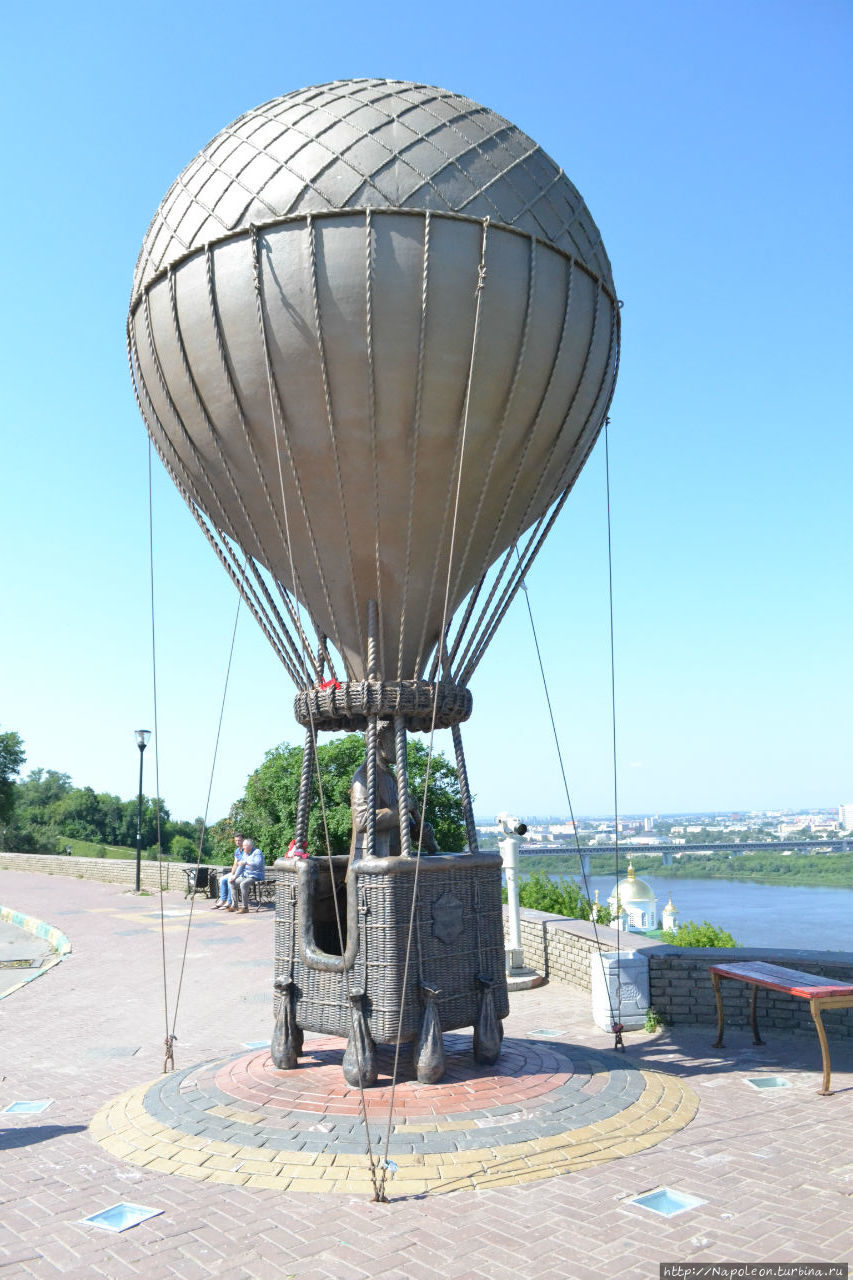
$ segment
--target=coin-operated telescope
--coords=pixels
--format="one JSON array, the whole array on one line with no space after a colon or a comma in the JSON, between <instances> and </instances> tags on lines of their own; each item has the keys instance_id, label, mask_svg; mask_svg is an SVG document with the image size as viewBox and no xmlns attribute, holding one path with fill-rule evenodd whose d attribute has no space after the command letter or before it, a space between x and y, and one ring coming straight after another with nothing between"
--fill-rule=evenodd
<instances>
[{"instance_id":1,"label":"coin-operated telescope","mask_svg":"<svg viewBox=\"0 0 853 1280\"><path fill-rule=\"evenodd\" d=\"M521 933L518 875L520 839L526 834L529 827L512 815L502 813L497 815L496 821L503 834L499 841L503 870L507 893L508 921L508 936L506 950L506 971L509 976L524 970L524 960Z\"/></svg>"}]
</instances>

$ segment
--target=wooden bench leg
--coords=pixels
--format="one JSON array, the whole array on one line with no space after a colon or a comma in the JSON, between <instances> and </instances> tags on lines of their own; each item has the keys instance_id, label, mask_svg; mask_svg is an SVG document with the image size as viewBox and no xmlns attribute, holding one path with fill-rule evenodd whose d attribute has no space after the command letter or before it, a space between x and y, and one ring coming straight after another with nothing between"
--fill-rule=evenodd
<instances>
[{"instance_id":1,"label":"wooden bench leg","mask_svg":"<svg viewBox=\"0 0 853 1280\"><path fill-rule=\"evenodd\" d=\"M723 1047L724 1011L720 983L720 979L717 973L711 973L716 1003L717 1015L717 1037L712 1047L717 1048Z\"/></svg>"},{"instance_id":2,"label":"wooden bench leg","mask_svg":"<svg viewBox=\"0 0 853 1280\"><path fill-rule=\"evenodd\" d=\"M822 1087L819 1092L823 1097L831 1093L830 1087L831 1066L829 1049L821 1014L822 1006L820 1000L814 998L809 1001L811 1014L817 1031L821 1049L822 1057L823 1074Z\"/></svg>"},{"instance_id":3,"label":"wooden bench leg","mask_svg":"<svg viewBox=\"0 0 853 1280\"><path fill-rule=\"evenodd\" d=\"M265 902L275 903L275 885L268 880L263 881L251 881L250 890L254 898L256 909L256 913L260 911Z\"/></svg>"}]
</instances>

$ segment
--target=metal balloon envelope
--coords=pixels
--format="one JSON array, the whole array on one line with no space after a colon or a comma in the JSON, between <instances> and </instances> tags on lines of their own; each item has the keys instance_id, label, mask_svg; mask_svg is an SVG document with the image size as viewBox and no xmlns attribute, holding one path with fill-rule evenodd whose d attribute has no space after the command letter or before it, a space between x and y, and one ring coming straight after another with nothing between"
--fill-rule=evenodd
<instances>
[{"instance_id":1,"label":"metal balloon envelope","mask_svg":"<svg viewBox=\"0 0 853 1280\"><path fill-rule=\"evenodd\" d=\"M373 677L417 684L426 674L465 685L597 437L612 397L618 358L618 307L606 253L582 198L555 163L520 130L480 105L443 90L397 81L360 80L329 84L286 95L242 116L205 147L169 191L148 230L136 269L128 325L131 367L141 411L161 457L298 686L306 692L322 681L336 649L348 683ZM375 652L368 654L368 602L375 602ZM441 627L459 610L461 618L445 636L436 670ZM304 643L305 613L322 640Z\"/></svg>"}]
</instances>

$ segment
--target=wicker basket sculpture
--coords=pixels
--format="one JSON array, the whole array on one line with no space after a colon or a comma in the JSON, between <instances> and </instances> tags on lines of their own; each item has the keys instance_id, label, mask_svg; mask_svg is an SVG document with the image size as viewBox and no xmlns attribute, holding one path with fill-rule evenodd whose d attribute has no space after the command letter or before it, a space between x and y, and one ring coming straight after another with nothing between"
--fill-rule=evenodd
<instances>
[{"instance_id":1,"label":"wicker basket sculpture","mask_svg":"<svg viewBox=\"0 0 853 1280\"><path fill-rule=\"evenodd\" d=\"M474 1053L478 1061L495 1061L500 1050L500 1020L508 1014L501 898L501 862L498 854L482 853L412 858L363 859L354 863L347 877L347 857L318 858L305 861L279 860L276 921L276 1038L272 1053L277 1066L295 1066L305 1028L348 1037L349 1045L343 1071L351 1084L375 1081L375 1043L412 1042L419 1080L436 1080L442 1072L440 1032L471 1026L475 1033ZM411 899L416 889L414 919Z\"/></svg>"}]
</instances>

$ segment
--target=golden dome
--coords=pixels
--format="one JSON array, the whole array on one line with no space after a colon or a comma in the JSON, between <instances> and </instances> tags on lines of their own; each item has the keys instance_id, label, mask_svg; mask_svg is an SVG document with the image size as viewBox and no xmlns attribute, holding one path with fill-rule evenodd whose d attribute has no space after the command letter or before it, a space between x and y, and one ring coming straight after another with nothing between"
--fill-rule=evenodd
<instances>
[{"instance_id":1,"label":"golden dome","mask_svg":"<svg viewBox=\"0 0 853 1280\"><path fill-rule=\"evenodd\" d=\"M635 875L633 864L629 863L626 875L623 879L619 880L610 895L610 900L618 897L620 903L651 901L656 899L656 895L653 889L646 882Z\"/></svg>"}]
</instances>

